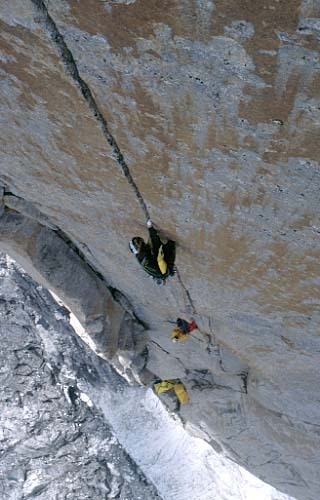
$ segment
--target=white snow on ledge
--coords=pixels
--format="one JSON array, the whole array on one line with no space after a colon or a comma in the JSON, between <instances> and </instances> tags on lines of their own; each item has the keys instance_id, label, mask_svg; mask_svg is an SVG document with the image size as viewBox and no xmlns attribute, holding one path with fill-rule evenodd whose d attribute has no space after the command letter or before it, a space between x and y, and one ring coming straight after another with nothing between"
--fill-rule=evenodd
<instances>
[{"instance_id":1,"label":"white snow on ledge","mask_svg":"<svg viewBox=\"0 0 320 500\"><path fill-rule=\"evenodd\" d=\"M114 394L103 392L100 396L99 404L107 419L113 427L116 435L120 442L131 456L139 465L144 473L155 485L160 495L166 500L294 500L294 498L280 492L257 478L241 467L219 454L207 443L203 440L192 436L183 428L182 424L171 416L151 389L127 387L122 393Z\"/></svg>"},{"instance_id":2,"label":"white snow on ledge","mask_svg":"<svg viewBox=\"0 0 320 500\"><path fill-rule=\"evenodd\" d=\"M93 341L86 331L84 327L81 324L79 320L63 301L51 290L49 288L49 291L52 296L57 303L65 308L69 311L70 323L71 326L80 338L88 345L91 350L95 351L95 346Z\"/></svg>"}]
</instances>

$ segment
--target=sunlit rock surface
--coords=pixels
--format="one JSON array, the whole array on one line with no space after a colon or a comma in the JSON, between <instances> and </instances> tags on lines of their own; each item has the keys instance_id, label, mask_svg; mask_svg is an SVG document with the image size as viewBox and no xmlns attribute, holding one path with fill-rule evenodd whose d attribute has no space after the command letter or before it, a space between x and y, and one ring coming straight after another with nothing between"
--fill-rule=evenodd
<instances>
[{"instance_id":1,"label":"sunlit rock surface","mask_svg":"<svg viewBox=\"0 0 320 500\"><path fill-rule=\"evenodd\" d=\"M104 280L127 299L137 318L149 326L148 363L143 368L159 377L181 377L189 390L191 402L181 410L182 418L205 437L213 446L277 488L303 500L318 500L320 493L319 462L320 388L319 301L320 283L319 272L319 189L320 185L319 156L320 103L319 98L319 2L305 0L288 2L208 1L169 1L146 0L107 2L58 1L44 4L37 1L0 1L1 99L1 152L0 183L5 189L0 215L22 214L35 224L67 236ZM177 263L180 277L173 278L165 287L156 287L128 252L128 240L135 234L145 235L145 207L159 227L178 242ZM169 338L171 323L179 315L194 315L201 331L183 345L172 344ZM7 234L0 233L2 247L9 251ZM127 172L113 138L127 162ZM14 202L12 195L24 201Z\"/></svg>"}]
</instances>

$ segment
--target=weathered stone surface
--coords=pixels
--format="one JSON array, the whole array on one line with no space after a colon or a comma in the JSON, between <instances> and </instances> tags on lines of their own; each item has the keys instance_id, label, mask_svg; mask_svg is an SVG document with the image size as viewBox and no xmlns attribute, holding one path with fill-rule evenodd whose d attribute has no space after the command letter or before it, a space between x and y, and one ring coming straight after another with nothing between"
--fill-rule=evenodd
<instances>
[{"instance_id":1,"label":"weathered stone surface","mask_svg":"<svg viewBox=\"0 0 320 500\"><path fill-rule=\"evenodd\" d=\"M55 230L58 228L50 222L49 218L45 216L36 208L35 208L33 204L28 202L22 198L16 197L18 196L4 194L3 198L3 202L5 206L19 212L19 213L37 221L41 224L51 228Z\"/></svg>"},{"instance_id":2,"label":"weathered stone surface","mask_svg":"<svg viewBox=\"0 0 320 500\"><path fill-rule=\"evenodd\" d=\"M5 207L4 202L4 189L1 185L0 190L0 218L3 215Z\"/></svg>"},{"instance_id":3,"label":"weathered stone surface","mask_svg":"<svg viewBox=\"0 0 320 500\"><path fill-rule=\"evenodd\" d=\"M19 260L23 267L31 276L57 296L79 320L93 343L95 351L100 355L111 359L116 355L118 348L130 351L132 361L144 348L143 342L145 339L141 325L113 298L106 284L96 272L87 264L82 255L78 255L74 246L64 240L62 236L51 229L20 213L15 211L6 210L1 219L0 232L0 248ZM19 199L17 203L11 201L14 196L10 196L10 208L25 207L25 203ZM139 338L139 350L137 350L137 334ZM4 196L5 207L8 196ZM34 213L32 205L29 212ZM132 336L128 340L128 332ZM43 220L41 216L36 218Z\"/></svg>"},{"instance_id":4,"label":"weathered stone surface","mask_svg":"<svg viewBox=\"0 0 320 500\"><path fill-rule=\"evenodd\" d=\"M162 376L182 376L190 392L191 403L181 411L184 418L200 428L226 452L258 476L303 500L319 500L319 462L319 291L319 182L319 2L305 0L288 2L178 1L137 0L133 2L59 1L49 4L49 14L56 25L49 23L42 2L1 2L1 116L6 117L0 133L1 149L0 182L16 195L32 203L74 242L110 285L123 293L134 307L135 314L151 327L148 370ZM134 234L144 234L145 209L178 244L179 275L162 288L155 286L128 253L127 243ZM170 321L183 314L194 315L202 331L183 345L170 344ZM129 167L129 176L112 142L114 137ZM57 33L61 34L73 57L72 64ZM82 78L91 89L91 98L81 86ZM107 132L101 120L102 115L107 121Z\"/></svg>"},{"instance_id":5,"label":"weathered stone surface","mask_svg":"<svg viewBox=\"0 0 320 500\"><path fill-rule=\"evenodd\" d=\"M50 296L26 276L21 275L13 265L8 265L0 256L0 359L1 363L0 416L1 437L0 498L11 500L34 498L45 500L62 499L68 500L123 499L134 498L143 500L160 499L154 487L148 483L140 469L125 452L106 423L102 413L90 401L79 387L82 379L95 383L96 370L84 346L73 337L69 327L67 311L54 303ZM58 338L64 349L56 350L56 338Z\"/></svg>"}]
</instances>

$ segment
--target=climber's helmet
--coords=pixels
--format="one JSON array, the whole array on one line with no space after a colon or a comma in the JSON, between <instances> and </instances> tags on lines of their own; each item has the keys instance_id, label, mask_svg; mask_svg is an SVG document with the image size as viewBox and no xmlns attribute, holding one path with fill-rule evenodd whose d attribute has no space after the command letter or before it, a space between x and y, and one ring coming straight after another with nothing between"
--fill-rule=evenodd
<instances>
[{"instance_id":1,"label":"climber's helmet","mask_svg":"<svg viewBox=\"0 0 320 500\"><path fill-rule=\"evenodd\" d=\"M132 253L133 253L136 255L138 254L143 246L144 242L143 238L139 237L133 237L129 244L129 247Z\"/></svg>"}]
</instances>

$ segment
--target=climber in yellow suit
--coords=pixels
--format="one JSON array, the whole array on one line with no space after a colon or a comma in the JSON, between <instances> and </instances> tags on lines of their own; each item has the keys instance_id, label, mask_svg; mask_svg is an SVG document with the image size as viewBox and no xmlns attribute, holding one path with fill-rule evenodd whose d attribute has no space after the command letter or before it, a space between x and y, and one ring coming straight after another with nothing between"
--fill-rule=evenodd
<instances>
[{"instance_id":1,"label":"climber in yellow suit","mask_svg":"<svg viewBox=\"0 0 320 500\"><path fill-rule=\"evenodd\" d=\"M138 261L147 273L154 277L159 283L164 282L167 277L175 274L174 264L175 256L175 241L169 240L165 243L162 242L150 218L147 223L149 234L149 239L147 243L140 237L135 237L130 241L129 246L132 253L134 253Z\"/></svg>"},{"instance_id":2,"label":"climber in yellow suit","mask_svg":"<svg viewBox=\"0 0 320 500\"><path fill-rule=\"evenodd\" d=\"M189 402L189 397L187 392L184 386L179 379L170 379L166 380L163 380L155 383L153 387L154 387L155 392L158 394L169 391L173 389L178 399L178 400L181 404L185 404Z\"/></svg>"}]
</instances>

